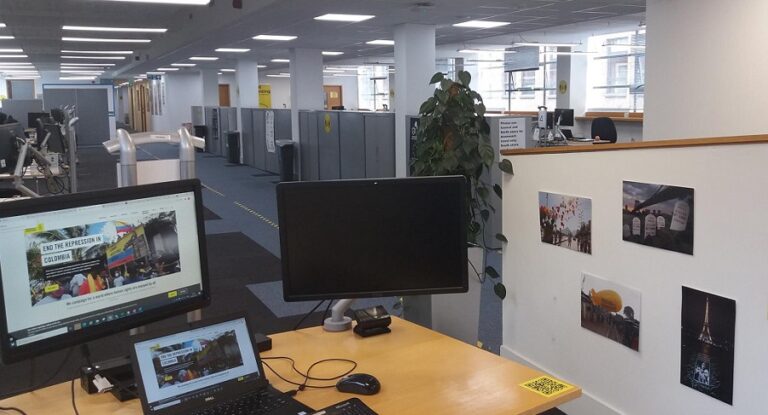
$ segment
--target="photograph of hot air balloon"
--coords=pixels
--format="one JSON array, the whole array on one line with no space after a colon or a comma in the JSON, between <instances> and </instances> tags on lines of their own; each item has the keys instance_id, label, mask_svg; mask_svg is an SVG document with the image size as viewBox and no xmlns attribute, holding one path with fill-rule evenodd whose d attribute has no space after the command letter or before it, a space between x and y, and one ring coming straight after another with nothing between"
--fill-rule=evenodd
<instances>
[{"instance_id":1,"label":"photograph of hot air balloon","mask_svg":"<svg viewBox=\"0 0 768 415\"><path fill-rule=\"evenodd\" d=\"M694 189L675 186L623 181L623 240L672 251L693 255L694 233Z\"/></svg>"},{"instance_id":2,"label":"photograph of hot air balloon","mask_svg":"<svg viewBox=\"0 0 768 415\"><path fill-rule=\"evenodd\" d=\"M639 291L602 279L586 273L582 273L581 300L581 326L595 333L617 342L635 351L639 351L640 318L641 312L641 295Z\"/></svg>"},{"instance_id":3,"label":"photograph of hot air balloon","mask_svg":"<svg viewBox=\"0 0 768 415\"><path fill-rule=\"evenodd\" d=\"M550 244L589 254L592 253L591 239L592 211L592 199L545 192L539 192L539 206L541 241Z\"/></svg>"},{"instance_id":4,"label":"photograph of hot air balloon","mask_svg":"<svg viewBox=\"0 0 768 415\"><path fill-rule=\"evenodd\" d=\"M736 304L734 300L686 287L682 287L680 383L728 404L732 405L733 395L733 372Z\"/></svg>"}]
</instances>

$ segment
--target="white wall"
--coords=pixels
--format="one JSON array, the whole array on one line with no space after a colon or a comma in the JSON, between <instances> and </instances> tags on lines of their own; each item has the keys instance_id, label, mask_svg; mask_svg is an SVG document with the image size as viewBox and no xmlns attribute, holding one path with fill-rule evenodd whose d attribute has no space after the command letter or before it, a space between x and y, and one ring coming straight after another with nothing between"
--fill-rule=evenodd
<instances>
[{"instance_id":1,"label":"white wall","mask_svg":"<svg viewBox=\"0 0 768 415\"><path fill-rule=\"evenodd\" d=\"M760 87L765 81L765 69L768 65L768 54L764 53L768 38L765 19L768 14L768 1L758 0L647 0L647 36L645 118L644 139L684 138L765 133L764 120L768 97Z\"/></svg>"},{"instance_id":2,"label":"white wall","mask_svg":"<svg viewBox=\"0 0 768 415\"><path fill-rule=\"evenodd\" d=\"M272 108L280 109L285 108L290 108L290 78L283 78L267 77L265 73L263 76L260 72L260 84L267 84L271 85L272 104ZM280 72L287 72L286 68L285 70Z\"/></svg>"},{"instance_id":3,"label":"white wall","mask_svg":"<svg viewBox=\"0 0 768 415\"><path fill-rule=\"evenodd\" d=\"M168 74L164 76L166 84L166 104L163 111L163 115L159 116L152 116L152 130L157 131L174 131L178 129L182 123L191 122L191 107L202 105L203 100L202 91L201 77L199 73L188 73L180 71L180 73Z\"/></svg>"},{"instance_id":4,"label":"white wall","mask_svg":"<svg viewBox=\"0 0 768 415\"><path fill-rule=\"evenodd\" d=\"M284 103L286 108L290 108L290 97L291 93L290 86L290 78L283 78L267 77L266 74L275 74L281 72L287 72L287 70L260 72L260 84L267 84L271 85L272 97L272 108L283 108ZM357 110L359 106L357 78L353 77L343 77L325 76L323 80L323 85L341 85L342 89L344 106L349 110Z\"/></svg>"},{"instance_id":5,"label":"white wall","mask_svg":"<svg viewBox=\"0 0 768 415\"><path fill-rule=\"evenodd\" d=\"M610 413L609 406L626 415L665 414L765 414L768 396L764 391L768 336L766 313L768 306L768 259L765 254L768 220L762 207L768 204L768 193L759 190L768 187L768 144L688 148L632 150L546 155L509 156L516 174L504 180L503 229L510 242L504 251L503 276L509 294L503 304L503 355L520 357L582 387L587 396L560 408L570 415L590 415ZM733 407L679 384L681 289L683 285L733 299L737 302ZM622 179L695 188L695 236L693 257L622 241ZM580 287L582 271L637 289L642 295L639 353L580 327ZM593 215L591 256L540 242L538 199L539 190L592 198Z\"/></svg>"},{"instance_id":6,"label":"white wall","mask_svg":"<svg viewBox=\"0 0 768 415\"><path fill-rule=\"evenodd\" d=\"M324 76L324 85L340 85L342 88L342 94L343 104L347 110L356 110L359 108L358 89L358 78L356 77Z\"/></svg>"}]
</instances>

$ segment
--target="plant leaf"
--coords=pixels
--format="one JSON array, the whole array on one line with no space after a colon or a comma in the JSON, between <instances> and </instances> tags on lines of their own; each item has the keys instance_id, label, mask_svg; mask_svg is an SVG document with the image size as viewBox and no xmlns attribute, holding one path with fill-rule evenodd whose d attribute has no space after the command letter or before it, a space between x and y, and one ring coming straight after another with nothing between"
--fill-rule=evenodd
<instances>
[{"instance_id":1,"label":"plant leaf","mask_svg":"<svg viewBox=\"0 0 768 415\"><path fill-rule=\"evenodd\" d=\"M499 184L494 184L493 187L493 189L497 196L501 199L502 197L502 189Z\"/></svg>"},{"instance_id":2,"label":"plant leaf","mask_svg":"<svg viewBox=\"0 0 768 415\"><path fill-rule=\"evenodd\" d=\"M491 278L495 279L499 279L500 277L500 275L496 269L491 266L487 266L485 269L485 273Z\"/></svg>"},{"instance_id":3,"label":"plant leaf","mask_svg":"<svg viewBox=\"0 0 768 415\"><path fill-rule=\"evenodd\" d=\"M444 79L444 75L442 72L438 72L434 74L430 80L429 84L432 85L442 81Z\"/></svg>"},{"instance_id":4,"label":"plant leaf","mask_svg":"<svg viewBox=\"0 0 768 415\"><path fill-rule=\"evenodd\" d=\"M471 76L469 72L465 71L459 71L458 76L459 81L465 86L469 86L471 80Z\"/></svg>"},{"instance_id":5,"label":"plant leaf","mask_svg":"<svg viewBox=\"0 0 768 415\"><path fill-rule=\"evenodd\" d=\"M501 299L505 299L506 295L506 289L503 283L496 283L494 286L494 291L497 296Z\"/></svg>"},{"instance_id":6,"label":"plant leaf","mask_svg":"<svg viewBox=\"0 0 768 415\"><path fill-rule=\"evenodd\" d=\"M512 164L508 159L504 159L499 163L499 167L502 171L511 175L514 175L514 172Z\"/></svg>"},{"instance_id":7,"label":"plant leaf","mask_svg":"<svg viewBox=\"0 0 768 415\"><path fill-rule=\"evenodd\" d=\"M488 189L484 187L479 187L477 190L477 192L481 199L487 199L488 195Z\"/></svg>"},{"instance_id":8,"label":"plant leaf","mask_svg":"<svg viewBox=\"0 0 768 415\"><path fill-rule=\"evenodd\" d=\"M498 232L495 236L496 239L504 243L508 243L508 239L503 234L499 233Z\"/></svg>"}]
</instances>

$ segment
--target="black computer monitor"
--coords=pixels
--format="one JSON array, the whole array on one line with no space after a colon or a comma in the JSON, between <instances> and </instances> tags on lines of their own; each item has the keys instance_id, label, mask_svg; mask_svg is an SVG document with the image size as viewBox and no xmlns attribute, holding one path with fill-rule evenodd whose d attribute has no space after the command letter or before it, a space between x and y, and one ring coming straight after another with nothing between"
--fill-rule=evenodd
<instances>
[{"instance_id":1,"label":"black computer monitor","mask_svg":"<svg viewBox=\"0 0 768 415\"><path fill-rule=\"evenodd\" d=\"M34 199L0 204L0 342L3 362L9 363L91 340L203 307L210 301L200 184L198 180L191 180Z\"/></svg>"},{"instance_id":2,"label":"black computer monitor","mask_svg":"<svg viewBox=\"0 0 768 415\"><path fill-rule=\"evenodd\" d=\"M19 153L17 138L24 138L23 127L18 123L14 123L12 124L4 124L0 125L0 174L13 172L15 168Z\"/></svg>"},{"instance_id":3,"label":"black computer monitor","mask_svg":"<svg viewBox=\"0 0 768 415\"><path fill-rule=\"evenodd\" d=\"M574 126L574 109L554 109L554 122L560 126Z\"/></svg>"},{"instance_id":4,"label":"black computer monitor","mask_svg":"<svg viewBox=\"0 0 768 415\"><path fill-rule=\"evenodd\" d=\"M546 114L546 128L549 129L553 129L555 124L554 117L554 115L552 111L548 111Z\"/></svg>"},{"instance_id":5,"label":"black computer monitor","mask_svg":"<svg viewBox=\"0 0 768 415\"><path fill-rule=\"evenodd\" d=\"M351 180L281 183L277 187L284 298L288 301L450 293L466 292L468 287L467 266L467 181L461 176L395 179Z\"/></svg>"}]
</instances>

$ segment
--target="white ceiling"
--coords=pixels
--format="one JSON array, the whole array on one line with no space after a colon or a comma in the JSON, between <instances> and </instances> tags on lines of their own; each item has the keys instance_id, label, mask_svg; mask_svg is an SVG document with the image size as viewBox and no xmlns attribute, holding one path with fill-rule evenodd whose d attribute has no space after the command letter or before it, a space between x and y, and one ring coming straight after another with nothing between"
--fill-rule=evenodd
<instances>
[{"instance_id":1,"label":"white ceiling","mask_svg":"<svg viewBox=\"0 0 768 415\"><path fill-rule=\"evenodd\" d=\"M346 53L338 59L392 54L392 46L369 46L364 42L375 39L392 39L394 26L404 23L437 25L437 41L438 45L479 42L481 39L645 12L645 0L332 0L243 0L243 10L233 9L231 0L213 0L210 6L178 6L115 2L99 0L0 0L0 22L7 23L7 28L0 30L0 35L12 34L16 40L0 40L0 48L22 48L39 70L59 69L61 49L134 50L136 56L116 63L114 76L121 77L153 70L172 63L183 62L195 55L220 56L220 60L213 63L198 63L198 67L217 68L234 67L236 57L246 57L267 63L271 58L287 58L291 47L341 51ZM82 43L62 42L62 25L81 25L131 27L162 27L170 29L164 34L147 34L80 32L66 32L67 36L138 38L153 39L151 44ZM314 21L313 17L327 13L351 13L377 15L374 19L355 24ZM451 24L472 19L487 19L513 22L507 26L486 30L457 28ZM289 42L268 42L251 40L252 36L265 33L295 35L299 38ZM221 47L240 47L253 49L248 54L217 54L213 50ZM90 61L76 60L82 64Z\"/></svg>"}]
</instances>

